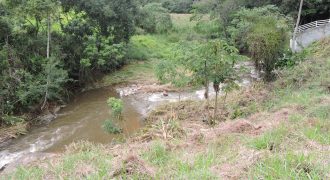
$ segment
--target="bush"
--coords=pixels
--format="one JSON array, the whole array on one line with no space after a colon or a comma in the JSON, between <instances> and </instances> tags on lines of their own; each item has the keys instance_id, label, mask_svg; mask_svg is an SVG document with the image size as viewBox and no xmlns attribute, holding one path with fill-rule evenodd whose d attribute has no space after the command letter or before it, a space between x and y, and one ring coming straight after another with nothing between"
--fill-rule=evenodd
<instances>
[{"instance_id":1,"label":"bush","mask_svg":"<svg viewBox=\"0 0 330 180\"><path fill-rule=\"evenodd\" d=\"M122 133L122 129L116 126L113 122L114 121L109 120L105 120L103 125L103 129L107 132L113 134L118 134Z\"/></svg>"},{"instance_id":2,"label":"bush","mask_svg":"<svg viewBox=\"0 0 330 180\"><path fill-rule=\"evenodd\" d=\"M278 60L284 52L284 46L283 42L286 42L287 38L287 34L285 33L286 29L278 27L278 23L276 17L267 16L253 25L251 30L247 36L247 41L248 49L255 63L256 68L260 71L263 70L265 74L264 80L269 81L273 79L272 73Z\"/></svg>"},{"instance_id":3,"label":"bush","mask_svg":"<svg viewBox=\"0 0 330 180\"><path fill-rule=\"evenodd\" d=\"M163 8L160 3L150 3L144 6L143 6L140 13L140 17L138 19L138 26L145 30L146 32L151 33L163 33L167 32L172 29L173 26L171 18L169 13L167 9Z\"/></svg>"},{"instance_id":4,"label":"bush","mask_svg":"<svg viewBox=\"0 0 330 180\"><path fill-rule=\"evenodd\" d=\"M300 53L294 53L289 49L285 52L284 52L283 56L279 58L275 65L276 68L281 68L288 67L290 68L296 65L300 62L304 60L306 57L306 51L304 51Z\"/></svg>"},{"instance_id":5,"label":"bush","mask_svg":"<svg viewBox=\"0 0 330 180\"><path fill-rule=\"evenodd\" d=\"M117 99L117 98L112 97L108 99L107 103L108 105L111 109L113 114L111 114L115 117L119 117L121 115L123 108L123 103L121 99Z\"/></svg>"}]
</instances>

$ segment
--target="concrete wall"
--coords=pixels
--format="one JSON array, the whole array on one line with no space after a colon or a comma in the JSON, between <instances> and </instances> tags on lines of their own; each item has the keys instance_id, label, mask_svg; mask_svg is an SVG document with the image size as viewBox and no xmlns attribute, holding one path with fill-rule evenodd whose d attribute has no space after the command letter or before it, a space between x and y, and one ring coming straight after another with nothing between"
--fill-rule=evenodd
<instances>
[{"instance_id":1,"label":"concrete wall","mask_svg":"<svg viewBox=\"0 0 330 180\"><path fill-rule=\"evenodd\" d=\"M304 32L298 33L296 40L296 42L292 42L292 40L291 39L290 45L291 49L295 52L298 52L307 47L314 42L330 36L330 23L317 27L306 30ZM295 43L295 47L293 46L294 44L292 43Z\"/></svg>"}]
</instances>

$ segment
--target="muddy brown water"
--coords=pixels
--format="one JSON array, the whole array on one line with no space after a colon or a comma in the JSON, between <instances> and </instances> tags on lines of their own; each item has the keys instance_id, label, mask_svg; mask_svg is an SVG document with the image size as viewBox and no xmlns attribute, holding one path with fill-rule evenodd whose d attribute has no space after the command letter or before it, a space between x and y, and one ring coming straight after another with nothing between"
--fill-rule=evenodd
<instances>
[{"instance_id":1,"label":"muddy brown water","mask_svg":"<svg viewBox=\"0 0 330 180\"><path fill-rule=\"evenodd\" d=\"M57 118L45 126L33 129L26 135L12 141L2 149L0 149L0 167L20 158L35 152L42 152L55 153L64 151L66 146L74 142L85 140L97 143L108 144L115 138L118 136L106 133L102 128L103 121L111 117L111 114L106 102L109 97L119 97L119 94L112 88L107 87L88 91L80 94L57 114ZM130 97L125 98L124 96L123 100L125 108L123 111L123 120L117 122L122 128L124 133L120 136L128 136L135 132L143 125L142 116L130 102Z\"/></svg>"}]
</instances>

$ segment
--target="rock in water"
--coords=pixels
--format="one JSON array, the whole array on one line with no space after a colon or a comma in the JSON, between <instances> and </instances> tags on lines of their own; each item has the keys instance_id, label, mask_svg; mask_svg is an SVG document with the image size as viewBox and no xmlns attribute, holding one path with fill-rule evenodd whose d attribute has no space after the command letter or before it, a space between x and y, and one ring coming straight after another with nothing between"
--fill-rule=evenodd
<instances>
[{"instance_id":1,"label":"rock in water","mask_svg":"<svg viewBox=\"0 0 330 180\"><path fill-rule=\"evenodd\" d=\"M165 96L165 97L169 96L168 92L166 90L164 91L163 92L163 96Z\"/></svg>"}]
</instances>

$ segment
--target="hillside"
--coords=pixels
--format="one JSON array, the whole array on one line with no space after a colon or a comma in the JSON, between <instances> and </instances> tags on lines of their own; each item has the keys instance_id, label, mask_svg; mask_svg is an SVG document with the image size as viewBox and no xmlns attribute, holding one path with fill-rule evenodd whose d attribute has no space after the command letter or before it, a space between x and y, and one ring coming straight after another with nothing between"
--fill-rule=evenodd
<instances>
[{"instance_id":1,"label":"hillside","mask_svg":"<svg viewBox=\"0 0 330 180\"><path fill-rule=\"evenodd\" d=\"M29 163L8 174L2 176L1 179L65 179L69 178L104 179L114 178L119 179L213 179L221 178L226 179L245 179L249 178L268 179L330 179L330 84L330 39L326 39L314 45L306 50L306 58L296 66L276 72L278 79L274 82L267 85L260 82L255 83L251 87L232 92L228 95L226 108L222 107L221 117L223 121L211 127L203 122L200 111L204 111L199 107L206 102L186 101L163 105L149 114L148 119L149 125L132 138L123 143L119 143L111 145L99 145L88 142L82 142L71 144L65 153L56 155L44 160Z\"/></svg>"}]
</instances>

